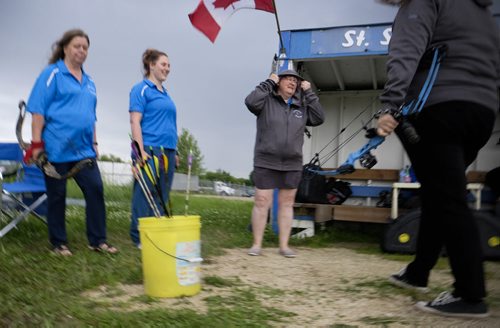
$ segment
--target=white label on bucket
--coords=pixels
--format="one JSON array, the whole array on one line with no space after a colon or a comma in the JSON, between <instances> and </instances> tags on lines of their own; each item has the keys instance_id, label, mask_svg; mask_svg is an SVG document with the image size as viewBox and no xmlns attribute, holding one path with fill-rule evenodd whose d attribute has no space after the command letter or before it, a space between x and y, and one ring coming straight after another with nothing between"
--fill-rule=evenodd
<instances>
[{"instance_id":1,"label":"white label on bucket","mask_svg":"<svg viewBox=\"0 0 500 328\"><path fill-rule=\"evenodd\" d=\"M200 262L191 263L186 261L177 259L176 262L176 269L178 281L180 285L184 286L196 284L200 283L200 275L201 267ZM199 241L181 242L176 244L176 257L184 259L200 258L200 241Z\"/></svg>"}]
</instances>

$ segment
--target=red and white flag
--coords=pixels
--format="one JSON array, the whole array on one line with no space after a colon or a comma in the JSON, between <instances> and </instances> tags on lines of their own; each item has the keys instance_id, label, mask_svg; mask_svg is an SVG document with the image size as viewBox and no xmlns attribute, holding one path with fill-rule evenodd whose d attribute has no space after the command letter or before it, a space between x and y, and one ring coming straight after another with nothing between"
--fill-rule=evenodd
<instances>
[{"instance_id":1,"label":"red and white flag","mask_svg":"<svg viewBox=\"0 0 500 328\"><path fill-rule=\"evenodd\" d=\"M275 12L272 0L201 0L196 10L188 15L192 25L208 37L213 44L225 20L231 16L234 12L240 9L253 9L266 11L271 13Z\"/></svg>"}]
</instances>

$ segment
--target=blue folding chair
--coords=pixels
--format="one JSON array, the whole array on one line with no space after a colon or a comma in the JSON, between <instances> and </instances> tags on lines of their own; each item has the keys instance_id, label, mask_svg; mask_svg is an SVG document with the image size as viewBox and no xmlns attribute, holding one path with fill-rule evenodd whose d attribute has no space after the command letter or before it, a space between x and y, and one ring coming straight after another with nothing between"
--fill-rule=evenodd
<instances>
[{"instance_id":1,"label":"blue folding chair","mask_svg":"<svg viewBox=\"0 0 500 328\"><path fill-rule=\"evenodd\" d=\"M23 154L21 149L17 143L0 143L0 186L1 192L0 205L1 211L0 222L7 223L0 231L0 239L31 214L45 223L47 222L41 215L46 215L46 200L47 198L44 177L42 171L37 167L33 165L25 165L22 160ZM4 176L11 176L16 175L15 182L4 182Z\"/></svg>"}]
</instances>

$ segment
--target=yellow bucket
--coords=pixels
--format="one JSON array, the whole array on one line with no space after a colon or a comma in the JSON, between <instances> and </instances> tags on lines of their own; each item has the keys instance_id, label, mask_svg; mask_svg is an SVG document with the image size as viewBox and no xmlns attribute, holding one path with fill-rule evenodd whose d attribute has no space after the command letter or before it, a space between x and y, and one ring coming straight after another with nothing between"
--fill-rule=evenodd
<instances>
[{"instance_id":1,"label":"yellow bucket","mask_svg":"<svg viewBox=\"0 0 500 328\"><path fill-rule=\"evenodd\" d=\"M201 290L200 279L201 264L200 249L200 216L174 216L170 218L164 218L148 217L139 219L139 229L142 249L142 262L144 281L145 294L153 297L172 297L189 296L197 294Z\"/></svg>"}]
</instances>

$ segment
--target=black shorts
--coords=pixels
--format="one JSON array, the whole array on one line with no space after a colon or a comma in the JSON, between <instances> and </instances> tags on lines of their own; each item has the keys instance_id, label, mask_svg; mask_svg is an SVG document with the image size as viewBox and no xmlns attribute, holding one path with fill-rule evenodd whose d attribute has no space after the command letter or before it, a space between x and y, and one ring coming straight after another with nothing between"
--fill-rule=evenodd
<instances>
[{"instance_id":1,"label":"black shorts","mask_svg":"<svg viewBox=\"0 0 500 328\"><path fill-rule=\"evenodd\" d=\"M255 185L259 189L297 189L299 185L302 175L302 170L296 171L283 171L275 170L259 167L254 167L252 178Z\"/></svg>"}]
</instances>

